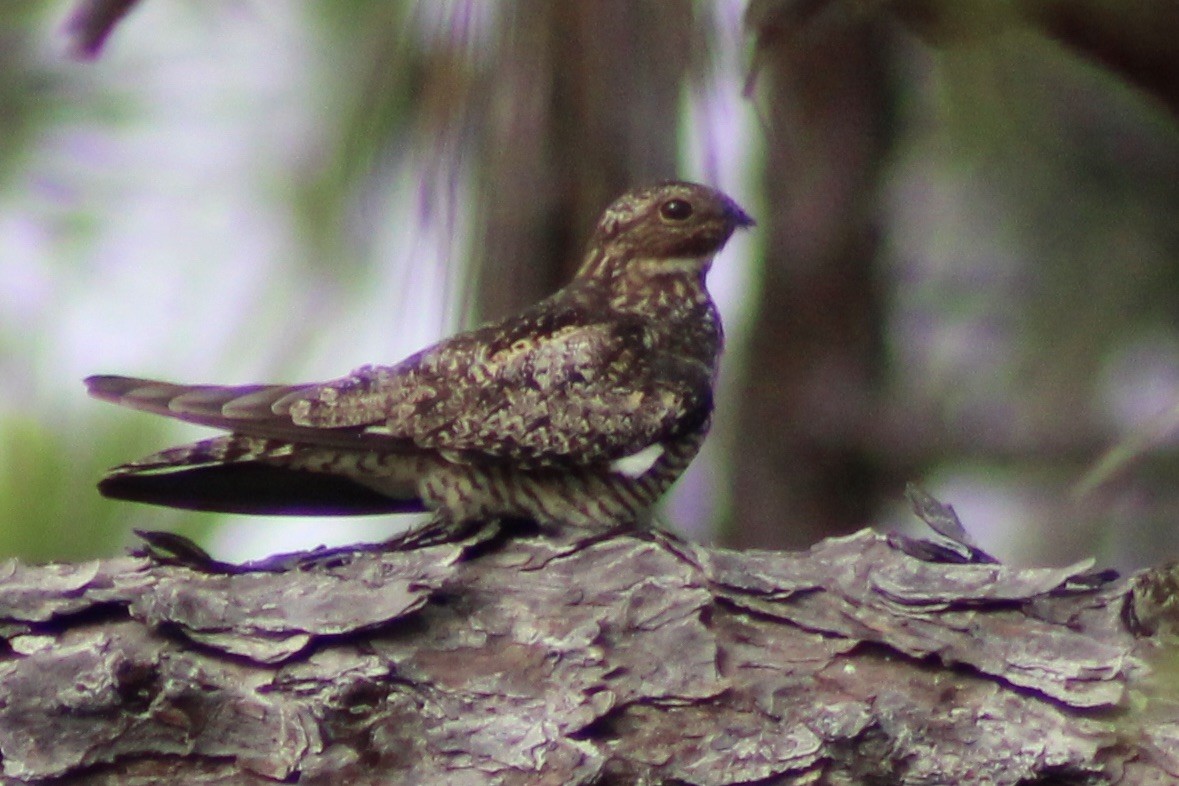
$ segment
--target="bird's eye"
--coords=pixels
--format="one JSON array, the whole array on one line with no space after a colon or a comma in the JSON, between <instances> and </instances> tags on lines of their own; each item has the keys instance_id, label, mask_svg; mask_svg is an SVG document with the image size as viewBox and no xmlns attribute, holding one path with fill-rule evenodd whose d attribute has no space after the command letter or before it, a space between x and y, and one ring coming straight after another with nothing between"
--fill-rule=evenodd
<instances>
[{"instance_id":1,"label":"bird's eye","mask_svg":"<svg viewBox=\"0 0 1179 786\"><path fill-rule=\"evenodd\" d=\"M663 203L660 207L660 214L665 220L678 222L688 219L693 213L693 208L690 202L678 198L673 198Z\"/></svg>"}]
</instances>

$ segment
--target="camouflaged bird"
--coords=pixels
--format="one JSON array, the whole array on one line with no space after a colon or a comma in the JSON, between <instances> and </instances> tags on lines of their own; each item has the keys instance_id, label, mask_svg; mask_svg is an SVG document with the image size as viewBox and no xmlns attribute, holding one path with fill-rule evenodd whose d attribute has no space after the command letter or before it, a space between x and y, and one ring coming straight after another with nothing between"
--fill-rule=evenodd
<instances>
[{"instance_id":1,"label":"camouflaged bird","mask_svg":"<svg viewBox=\"0 0 1179 786\"><path fill-rule=\"evenodd\" d=\"M342 379L309 385L190 386L115 376L96 376L85 380L92 396L122 405L225 430L230 434L167 450L111 470L98 486L105 496L188 509L269 514L333 515L431 510L437 520L462 522L501 517L602 528L637 522L688 465L700 447L711 419L713 383L722 342L722 324L704 283L710 264L735 230L754 223L738 205L717 190L691 183L672 182L628 192L609 206L599 222L582 265L568 285L549 298L511 318L451 337L392 366L363 366Z\"/></svg>"}]
</instances>

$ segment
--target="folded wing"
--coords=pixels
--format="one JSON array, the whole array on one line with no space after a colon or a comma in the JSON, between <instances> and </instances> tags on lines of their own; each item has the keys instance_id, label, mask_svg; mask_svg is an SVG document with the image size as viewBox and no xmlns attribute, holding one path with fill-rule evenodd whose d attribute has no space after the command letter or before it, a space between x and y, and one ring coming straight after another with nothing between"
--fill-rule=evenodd
<instances>
[{"instance_id":1,"label":"folded wing","mask_svg":"<svg viewBox=\"0 0 1179 786\"><path fill-rule=\"evenodd\" d=\"M701 363L660 356L644 351L642 334L622 323L580 325L570 322L504 334L489 328L462 335L410 357L396 366L366 366L341 379L313 385L192 386L116 376L97 376L85 380L92 396L121 405L231 432L234 436L273 443L272 452L296 447L389 454L430 451L456 462L506 461L522 469L577 466L612 462L701 426L711 412L710 371ZM168 466L201 466L211 479L214 463L286 463L278 453L240 451L216 461L204 456L167 451L123 467L124 474L153 474Z\"/></svg>"}]
</instances>

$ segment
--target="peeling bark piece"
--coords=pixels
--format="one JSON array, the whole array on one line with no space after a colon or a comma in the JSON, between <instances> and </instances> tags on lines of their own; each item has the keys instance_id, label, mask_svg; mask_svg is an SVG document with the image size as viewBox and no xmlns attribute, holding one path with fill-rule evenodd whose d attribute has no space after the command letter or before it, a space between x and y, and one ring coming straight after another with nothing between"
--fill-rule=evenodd
<instances>
[{"instance_id":1,"label":"peeling bark piece","mask_svg":"<svg viewBox=\"0 0 1179 786\"><path fill-rule=\"evenodd\" d=\"M1127 581L1076 582L1089 566L1023 570L987 563L930 563L870 531L824 542L804 553L734 552L687 544L664 534L585 536L574 530L463 544L335 554L219 574L134 558L34 568L7 562L0 577L0 627L8 646L0 655L0 751L5 783L404 783L692 783L984 783L1005 786L1048 781L1141 786L1174 782L1179 722L1169 669L1166 582L1145 574Z\"/></svg>"}]
</instances>

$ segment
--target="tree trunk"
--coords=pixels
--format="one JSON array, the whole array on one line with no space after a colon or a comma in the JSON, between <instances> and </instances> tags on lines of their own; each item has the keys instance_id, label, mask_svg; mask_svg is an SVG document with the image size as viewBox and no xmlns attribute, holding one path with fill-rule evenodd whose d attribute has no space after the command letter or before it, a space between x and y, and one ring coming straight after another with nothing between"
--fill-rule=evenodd
<instances>
[{"instance_id":1,"label":"tree trunk","mask_svg":"<svg viewBox=\"0 0 1179 786\"><path fill-rule=\"evenodd\" d=\"M4 783L107 784L149 783L550 784L1162 784L1179 777L1179 710L1172 682L1152 682L1176 622L1173 568L1118 581L1073 567L1018 570L979 560L979 554L864 531L799 553L737 552L696 546L658 533L597 536L567 531L400 547L293 555L238 570L137 557L34 567L10 561L4 566L0 610L7 649L0 664L0 742Z\"/></svg>"},{"instance_id":2,"label":"tree trunk","mask_svg":"<svg viewBox=\"0 0 1179 786\"><path fill-rule=\"evenodd\" d=\"M673 129L693 53L692 42L696 24L691 4L680 0L646 3L613 0L584 3L554 3L543 0L520 0L507 6L502 43L485 73L484 111L480 113L480 196L476 201L483 224L475 261L479 264L473 309L479 321L500 318L533 304L569 280L582 260L585 242L603 208L623 192L640 184L675 178L677 142Z\"/></svg>"},{"instance_id":3,"label":"tree trunk","mask_svg":"<svg viewBox=\"0 0 1179 786\"><path fill-rule=\"evenodd\" d=\"M733 519L724 530L729 545L764 548L802 548L826 536L851 532L871 522L883 499L916 473L884 465L867 438L880 419L881 365L885 311L878 281L876 193L881 159L888 150L887 37L880 19L799 36L790 11L780 23L772 13L759 14L755 74L768 87L767 160L763 181L770 209L763 218L766 265L745 365L749 376L741 385L733 478Z\"/></svg>"}]
</instances>

